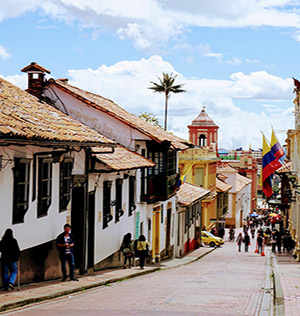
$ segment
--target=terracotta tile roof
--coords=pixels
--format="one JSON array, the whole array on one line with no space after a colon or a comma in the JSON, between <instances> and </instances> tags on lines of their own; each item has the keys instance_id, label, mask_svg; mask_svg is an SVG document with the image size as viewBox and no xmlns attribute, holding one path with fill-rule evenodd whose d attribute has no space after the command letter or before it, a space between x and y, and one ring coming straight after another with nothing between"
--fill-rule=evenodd
<instances>
[{"instance_id":1,"label":"terracotta tile roof","mask_svg":"<svg viewBox=\"0 0 300 316\"><path fill-rule=\"evenodd\" d=\"M86 91L70 85L64 81L50 79L49 83L54 85L67 93L68 93L90 106L102 111L112 116L133 128L137 130L158 142L166 141L171 143L174 148L182 150L189 148L192 144L187 141L176 136L166 131L161 128L157 127L150 123L146 122L142 119L128 112L112 101L108 99L90 92Z\"/></svg>"},{"instance_id":2,"label":"terracotta tile roof","mask_svg":"<svg viewBox=\"0 0 300 316\"><path fill-rule=\"evenodd\" d=\"M200 199L203 198L209 194L210 194L210 191L199 186L185 182L185 183L181 185L179 190L177 191L178 203L179 203L183 206L188 206Z\"/></svg>"},{"instance_id":3,"label":"terracotta tile roof","mask_svg":"<svg viewBox=\"0 0 300 316\"><path fill-rule=\"evenodd\" d=\"M205 110L205 106L204 106L200 113L192 122L191 126L216 126L216 125L213 120L209 117Z\"/></svg>"},{"instance_id":4,"label":"terracotta tile roof","mask_svg":"<svg viewBox=\"0 0 300 316\"><path fill-rule=\"evenodd\" d=\"M292 163L290 162L288 162L286 163L275 172L278 173L283 173L290 172L291 170L291 165Z\"/></svg>"},{"instance_id":5,"label":"terracotta tile roof","mask_svg":"<svg viewBox=\"0 0 300 316\"><path fill-rule=\"evenodd\" d=\"M217 173L224 173L222 172L227 173L225 172L236 173L237 171L237 170L226 164L227 165L219 166L217 169Z\"/></svg>"},{"instance_id":6,"label":"terracotta tile roof","mask_svg":"<svg viewBox=\"0 0 300 316\"><path fill-rule=\"evenodd\" d=\"M237 174L236 181L236 191L238 192L247 185L252 182L252 180L239 174Z\"/></svg>"},{"instance_id":7,"label":"terracotta tile roof","mask_svg":"<svg viewBox=\"0 0 300 316\"><path fill-rule=\"evenodd\" d=\"M25 72L27 72L39 70L39 71L48 73L49 75L51 72L45 68L34 62L31 63L31 64L25 67L20 71Z\"/></svg>"},{"instance_id":8,"label":"terracotta tile roof","mask_svg":"<svg viewBox=\"0 0 300 316\"><path fill-rule=\"evenodd\" d=\"M26 140L42 142L48 141L61 143L65 142L70 143L90 144L94 145L109 144L115 144L114 142L88 127L66 115L52 106L45 103L39 102L37 98L33 96L3 79L0 78L0 139L19 140Z\"/></svg>"},{"instance_id":9,"label":"terracotta tile roof","mask_svg":"<svg viewBox=\"0 0 300 316\"><path fill-rule=\"evenodd\" d=\"M229 191L232 187L232 186L218 179L216 179L216 185L217 191L225 192Z\"/></svg>"},{"instance_id":10,"label":"terracotta tile roof","mask_svg":"<svg viewBox=\"0 0 300 316\"><path fill-rule=\"evenodd\" d=\"M145 167L152 167L156 164L139 154L131 151L119 145L114 148L114 153L100 154L93 154L93 152L106 151L102 148L92 147L92 155L96 157L100 162L111 169L117 170L134 169Z\"/></svg>"}]
</instances>

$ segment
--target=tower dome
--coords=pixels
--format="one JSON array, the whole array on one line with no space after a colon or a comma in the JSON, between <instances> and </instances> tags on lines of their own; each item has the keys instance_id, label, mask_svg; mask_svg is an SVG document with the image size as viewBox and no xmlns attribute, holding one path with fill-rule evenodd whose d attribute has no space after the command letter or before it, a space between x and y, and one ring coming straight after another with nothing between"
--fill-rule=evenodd
<instances>
[{"instance_id":1,"label":"tower dome","mask_svg":"<svg viewBox=\"0 0 300 316\"><path fill-rule=\"evenodd\" d=\"M189 138L192 143L200 147L207 147L211 150L217 152L218 138L218 128L219 128L209 116L206 112L206 108L204 105L199 115L193 120L191 125L188 126L189 132Z\"/></svg>"},{"instance_id":2,"label":"tower dome","mask_svg":"<svg viewBox=\"0 0 300 316\"><path fill-rule=\"evenodd\" d=\"M206 107L204 105L200 113L192 122L192 126L216 126L216 124L214 122L205 111Z\"/></svg>"}]
</instances>

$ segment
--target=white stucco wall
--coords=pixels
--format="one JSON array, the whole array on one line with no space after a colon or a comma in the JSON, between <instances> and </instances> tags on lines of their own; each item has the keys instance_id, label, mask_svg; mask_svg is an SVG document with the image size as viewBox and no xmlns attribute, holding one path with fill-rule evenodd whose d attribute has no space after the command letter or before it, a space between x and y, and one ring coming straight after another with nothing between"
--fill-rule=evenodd
<instances>
[{"instance_id":1,"label":"white stucco wall","mask_svg":"<svg viewBox=\"0 0 300 316\"><path fill-rule=\"evenodd\" d=\"M111 199L115 201L115 181L120 178L124 178L124 172L120 172L120 174L115 173L103 174L99 177L95 174L90 176L89 189L91 191L95 190L95 243L95 263L101 261L110 255L114 253L119 249L124 235L129 232L132 234L132 238L134 238L134 223L135 217L134 212L130 217L129 214L128 206L129 192L129 178L123 180L122 195L122 209L124 210L124 214L120 218L118 222L115 222L115 207L111 206L111 213L113 216L113 220L108 223L108 227L103 228L103 181L112 181L111 194Z\"/></svg>"},{"instance_id":2,"label":"white stucco wall","mask_svg":"<svg viewBox=\"0 0 300 316\"><path fill-rule=\"evenodd\" d=\"M13 213L13 174L12 169L14 166L14 162L7 164L0 172L0 201L1 205L0 220L0 234L2 235L7 228L12 228L15 236L19 243L21 250L29 248L55 239L58 234L63 231L63 226L65 223L67 218L68 212L66 211L59 213L59 163L53 164L52 177L52 201L48 211L48 215L38 218L37 215L37 186L36 189L36 197L34 201L32 201L33 188L33 159L30 164L29 208L24 218L24 223L12 224ZM3 159L25 158L32 159L34 153L44 152L48 149L31 146L11 146L9 147L0 147L0 155L3 155ZM36 187L38 184L38 172L36 172Z\"/></svg>"},{"instance_id":3,"label":"white stucco wall","mask_svg":"<svg viewBox=\"0 0 300 316\"><path fill-rule=\"evenodd\" d=\"M135 139L144 140L142 139L149 140L151 139L138 131L121 122L117 119L80 101L63 91L52 85L43 93L51 98L54 94L49 91L50 88L54 90L59 99L56 103L56 107L65 113L95 130L110 138L116 141L126 147L132 150L135 150Z\"/></svg>"}]
</instances>

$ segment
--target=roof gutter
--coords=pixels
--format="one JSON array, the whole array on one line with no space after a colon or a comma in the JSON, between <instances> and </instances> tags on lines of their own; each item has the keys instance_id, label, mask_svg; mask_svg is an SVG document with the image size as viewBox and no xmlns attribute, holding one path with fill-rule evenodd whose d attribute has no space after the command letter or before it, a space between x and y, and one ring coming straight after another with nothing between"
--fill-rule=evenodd
<instances>
[{"instance_id":1,"label":"roof gutter","mask_svg":"<svg viewBox=\"0 0 300 316\"><path fill-rule=\"evenodd\" d=\"M98 152L101 153L112 153L114 152L114 148L117 147L117 144L113 144L98 142L74 142L70 141L70 142L63 141L59 142L60 141L46 140L41 140L17 139L3 138L1 139L0 140L0 145L2 146L17 145L23 146L28 145L36 145L42 147L71 147L69 146L78 147L108 147L112 149L112 152Z\"/></svg>"}]
</instances>

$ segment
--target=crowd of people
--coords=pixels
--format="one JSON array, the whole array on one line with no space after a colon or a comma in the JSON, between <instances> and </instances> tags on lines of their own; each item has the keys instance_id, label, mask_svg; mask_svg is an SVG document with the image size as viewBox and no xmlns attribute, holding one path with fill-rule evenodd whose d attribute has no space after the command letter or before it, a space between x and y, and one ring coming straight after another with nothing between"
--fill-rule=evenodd
<instances>
[{"instance_id":1,"label":"crowd of people","mask_svg":"<svg viewBox=\"0 0 300 316\"><path fill-rule=\"evenodd\" d=\"M245 245L245 249L246 253L250 244L250 234L256 247L254 251L261 255L264 251L264 246L271 245L273 253L290 252L294 247L294 242L288 230L278 229L274 227L277 221L265 215L259 218L248 218L247 222L243 226L243 232L244 236L240 232L235 240L235 233L234 229L230 226L228 240L231 241L236 241L238 247L238 251L241 251L241 246L243 242Z\"/></svg>"},{"instance_id":2,"label":"crowd of people","mask_svg":"<svg viewBox=\"0 0 300 316\"><path fill-rule=\"evenodd\" d=\"M290 252L294 247L294 242L288 230L278 229L278 228L283 226L281 225L276 226L280 219L280 216L274 217L270 217L267 212L260 216L248 217L243 226L243 232L236 234L235 229L231 226L228 232L228 242L236 242L239 253L242 249L243 244L245 252L248 252L251 241L255 246L255 250L258 254L262 254L264 251L264 247L271 245L273 253ZM225 230L223 226L221 226L218 231L215 226L211 228L210 233L223 239L225 234Z\"/></svg>"}]
</instances>

